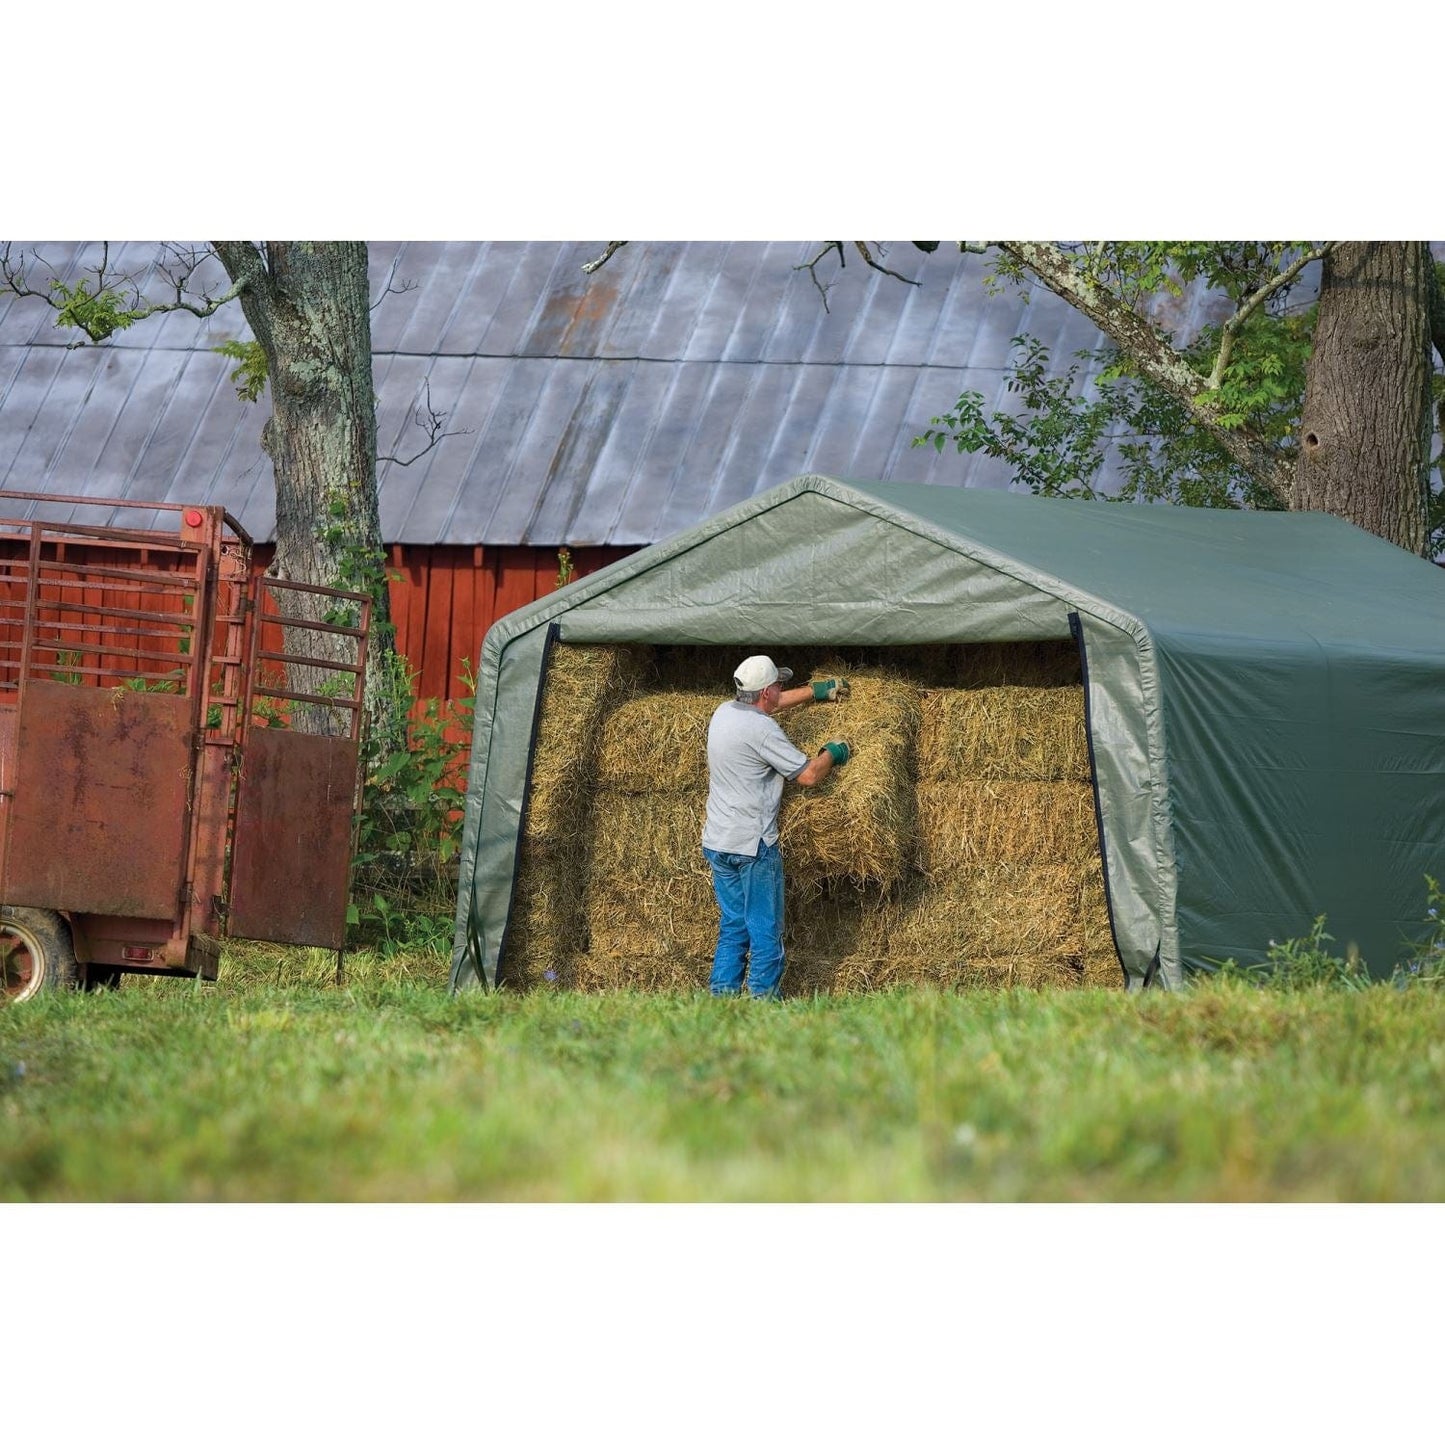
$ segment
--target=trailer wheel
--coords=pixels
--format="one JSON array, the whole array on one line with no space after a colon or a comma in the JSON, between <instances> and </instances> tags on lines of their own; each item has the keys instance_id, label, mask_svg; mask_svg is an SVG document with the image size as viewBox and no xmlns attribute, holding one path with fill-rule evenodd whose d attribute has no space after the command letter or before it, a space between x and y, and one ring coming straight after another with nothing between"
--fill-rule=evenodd
<instances>
[{"instance_id":1,"label":"trailer wheel","mask_svg":"<svg viewBox=\"0 0 1445 1445\"><path fill-rule=\"evenodd\" d=\"M49 910L24 907L0 906L0 979L3 983L3 995L5 1003L16 1003L29 999L43 990L75 987L78 976L78 967L68 926L59 915Z\"/></svg>"}]
</instances>

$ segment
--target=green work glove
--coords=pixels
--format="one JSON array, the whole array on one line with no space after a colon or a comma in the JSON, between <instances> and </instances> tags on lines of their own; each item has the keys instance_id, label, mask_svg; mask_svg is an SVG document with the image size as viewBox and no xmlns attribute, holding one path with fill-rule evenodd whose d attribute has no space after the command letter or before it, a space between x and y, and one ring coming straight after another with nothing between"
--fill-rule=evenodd
<instances>
[{"instance_id":1,"label":"green work glove","mask_svg":"<svg viewBox=\"0 0 1445 1445\"><path fill-rule=\"evenodd\" d=\"M846 699L850 690L848 681L839 679L828 679L811 682L814 701L842 701Z\"/></svg>"},{"instance_id":2,"label":"green work glove","mask_svg":"<svg viewBox=\"0 0 1445 1445\"><path fill-rule=\"evenodd\" d=\"M851 750L847 742L839 740L832 740L824 744L819 752L826 752L831 755L835 767L841 766L849 761Z\"/></svg>"}]
</instances>

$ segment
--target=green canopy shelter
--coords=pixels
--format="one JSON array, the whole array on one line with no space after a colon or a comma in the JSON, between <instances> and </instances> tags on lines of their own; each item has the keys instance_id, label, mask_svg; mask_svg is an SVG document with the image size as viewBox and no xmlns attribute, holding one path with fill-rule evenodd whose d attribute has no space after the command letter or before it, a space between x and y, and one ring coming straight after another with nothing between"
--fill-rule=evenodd
<instances>
[{"instance_id":1,"label":"green canopy shelter","mask_svg":"<svg viewBox=\"0 0 1445 1445\"><path fill-rule=\"evenodd\" d=\"M1424 875L1445 876L1445 573L1328 514L1231 511L1040 498L996 491L847 481L809 474L771 490L503 618L487 632L480 660L462 852L452 986L494 982L511 902L541 680L550 642L720 645L784 655L790 645L870 646L1075 639L1080 647L1110 920L1129 987L1183 985L1188 972L1225 958L1258 963L1272 940L1303 935L1321 913L1339 948L1356 945L1375 973L1388 974L1403 948L1423 932Z\"/></svg>"}]
</instances>

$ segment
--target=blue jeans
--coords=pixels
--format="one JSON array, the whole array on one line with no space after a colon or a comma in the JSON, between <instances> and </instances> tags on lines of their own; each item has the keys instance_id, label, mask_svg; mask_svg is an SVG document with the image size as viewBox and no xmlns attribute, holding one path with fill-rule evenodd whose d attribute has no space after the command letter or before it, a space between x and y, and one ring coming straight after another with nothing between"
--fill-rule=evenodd
<instances>
[{"instance_id":1,"label":"blue jeans","mask_svg":"<svg viewBox=\"0 0 1445 1445\"><path fill-rule=\"evenodd\" d=\"M784 882L780 846L760 842L757 857L702 849L711 871L721 919L709 986L712 995L741 993L746 971L748 992L755 997L777 997L784 968L783 933Z\"/></svg>"}]
</instances>

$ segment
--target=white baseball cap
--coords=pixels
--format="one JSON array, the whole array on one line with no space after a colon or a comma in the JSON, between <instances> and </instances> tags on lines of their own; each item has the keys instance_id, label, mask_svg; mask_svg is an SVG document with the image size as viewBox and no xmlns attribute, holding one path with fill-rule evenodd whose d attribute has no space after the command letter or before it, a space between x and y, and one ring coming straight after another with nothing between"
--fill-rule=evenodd
<instances>
[{"instance_id":1,"label":"white baseball cap","mask_svg":"<svg viewBox=\"0 0 1445 1445\"><path fill-rule=\"evenodd\" d=\"M793 675L791 669L777 667L769 656L757 655L746 658L735 671L734 682L739 692L760 692L775 682L790 680Z\"/></svg>"}]
</instances>

